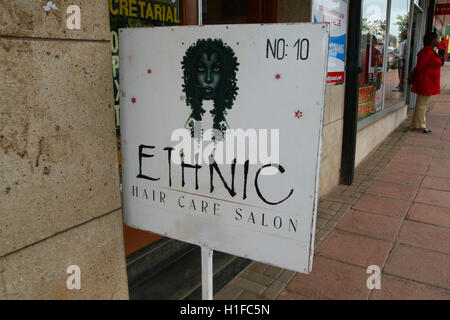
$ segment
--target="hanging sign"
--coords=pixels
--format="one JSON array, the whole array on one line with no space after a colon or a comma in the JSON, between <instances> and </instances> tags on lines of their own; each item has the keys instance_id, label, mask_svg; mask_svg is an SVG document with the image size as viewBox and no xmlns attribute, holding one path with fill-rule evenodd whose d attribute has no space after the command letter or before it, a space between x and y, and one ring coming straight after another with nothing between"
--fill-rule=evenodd
<instances>
[{"instance_id":1,"label":"hanging sign","mask_svg":"<svg viewBox=\"0 0 450 320\"><path fill-rule=\"evenodd\" d=\"M129 29L121 29L119 33L121 71L120 85L121 134L123 157L123 190L124 220L127 225L212 249L305 273L311 270L317 204L324 97L329 31L328 24L299 24L194 26Z\"/></svg>"},{"instance_id":2,"label":"hanging sign","mask_svg":"<svg viewBox=\"0 0 450 320\"><path fill-rule=\"evenodd\" d=\"M328 66L327 83L334 83L336 84L344 82L345 72L346 48L347 24L347 16L348 0L313 0L313 22L330 22L330 34L329 51Z\"/></svg>"},{"instance_id":3,"label":"hanging sign","mask_svg":"<svg viewBox=\"0 0 450 320\"><path fill-rule=\"evenodd\" d=\"M445 4L440 3L435 5L434 15L450 15L450 5L449 3L445 3Z\"/></svg>"}]
</instances>

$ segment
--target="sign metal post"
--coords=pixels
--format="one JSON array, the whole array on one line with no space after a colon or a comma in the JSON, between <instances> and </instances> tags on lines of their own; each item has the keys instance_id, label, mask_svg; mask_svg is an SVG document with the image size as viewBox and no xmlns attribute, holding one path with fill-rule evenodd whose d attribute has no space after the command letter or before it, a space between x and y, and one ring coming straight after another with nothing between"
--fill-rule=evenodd
<instances>
[{"instance_id":1,"label":"sign metal post","mask_svg":"<svg viewBox=\"0 0 450 320\"><path fill-rule=\"evenodd\" d=\"M213 271L212 267L213 261L213 250L208 247L204 245L205 246L201 246L201 261L202 283L202 300L213 300Z\"/></svg>"},{"instance_id":2,"label":"sign metal post","mask_svg":"<svg viewBox=\"0 0 450 320\"><path fill-rule=\"evenodd\" d=\"M202 300L213 300L213 271L212 267L213 263L213 250L205 245L201 246L201 261L202 283ZM203 10L202 5L202 0L197 0L198 16L198 25L201 26L203 25L202 20L202 14Z\"/></svg>"}]
</instances>

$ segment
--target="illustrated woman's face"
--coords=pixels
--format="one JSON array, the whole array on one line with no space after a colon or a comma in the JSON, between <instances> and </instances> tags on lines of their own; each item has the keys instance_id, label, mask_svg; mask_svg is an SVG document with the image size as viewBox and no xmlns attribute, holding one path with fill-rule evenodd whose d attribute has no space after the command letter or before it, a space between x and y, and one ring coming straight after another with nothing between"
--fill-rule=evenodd
<instances>
[{"instance_id":1,"label":"illustrated woman's face","mask_svg":"<svg viewBox=\"0 0 450 320\"><path fill-rule=\"evenodd\" d=\"M209 55L205 52L202 52L197 67L197 78L200 88L202 92L203 99L208 100L214 99L217 91L218 86L220 82L222 74L222 64L219 56L215 51Z\"/></svg>"}]
</instances>

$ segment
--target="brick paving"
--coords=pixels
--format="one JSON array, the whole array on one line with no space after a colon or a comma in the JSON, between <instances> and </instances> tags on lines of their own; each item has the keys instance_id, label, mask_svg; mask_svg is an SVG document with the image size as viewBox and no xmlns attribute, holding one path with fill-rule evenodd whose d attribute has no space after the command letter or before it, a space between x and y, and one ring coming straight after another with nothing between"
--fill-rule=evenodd
<instances>
[{"instance_id":1,"label":"brick paving","mask_svg":"<svg viewBox=\"0 0 450 320\"><path fill-rule=\"evenodd\" d=\"M406 120L356 168L354 183L350 186L340 185L320 200L317 214L316 245L312 273L308 275L285 270L257 262L253 262L225 287L215 295L215 299L246 300L282 299L291 300L326 299L441 299L450 300L450 65L446 64L441 71L441 94L433 97L432 104L427 115L427 126L433 130L432 135L408 130L411 119ZM370 265L378 265L381 270L381 289L367 289L367 278L371 275L365 272Z\"/></svg>"}]
</instances>

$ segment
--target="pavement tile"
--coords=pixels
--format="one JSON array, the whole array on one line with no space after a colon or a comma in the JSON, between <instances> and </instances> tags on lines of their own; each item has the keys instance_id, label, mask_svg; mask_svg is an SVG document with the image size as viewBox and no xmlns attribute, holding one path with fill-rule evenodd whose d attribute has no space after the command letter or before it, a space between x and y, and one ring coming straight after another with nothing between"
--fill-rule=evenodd
<instances>
[{"instance_id":1,"label":"pavement tile","mask_svg":"<svg viewBox=\"0 0 450 320\"><path fill-rule=\"evenodd\" d=\"M246 291L252 292L258 295L261 295L267 288L267 287L263 285L247 279L240 277L233 282L234 285Z\"/></svg>"},{"instance_id":2,"label":"pavement tile","mask_svg":"<svg viewBox=\"0 0 450 320\"><path fill-rule=\"evenodd\" d=\"M269 265L259 262L252 262L247 268L247 270L250 270L259 273L263 273L269 266Z\"/></svg>"},{"instance_id":3,"label":"pavement tile","mask_svg":"<svg viewBox=\"0 0 450 320\"><path fill-rule=\"evenodd\" d=\"M275 279L272 277L267 276L263 274L259 273L249 270L244 270L240 275L241 277L246 279L257 283L262 285L267 286L271 284Z\"/></svg>"},{"instance_id":4,"label":"pavement tile","mask_svg":"<svg viewBox=\"0 0 450 320\"><path fill-rule=\"evenodd\" d=\"M438 145L445 146L450 146L450 143L437 139L433 139L425 138L425 134L422 135L424 136L419 137L415 136L411 136L406 139L405 144L413 145L418 146L425 148L432 148L435 146L440 146Z\"/></svg>"},{"instance_id":5,"label":"pavement tile","mask_svg":"<svg viewBox=\"0 0 450 320\"><path fill-rule=\"evenodd\" d=\"M292 291L287 290L283 289L280 294L276 299L277 300L315 300L313 299L305 296Z\"/></svg>"},{"instance_id":6,"label":"pavement tile","mask_svg":"<svg viewBox=\"0 0 450 320\"><path fill-rule=\"evenodd\" d=\"M368 299L370 292L366 285L367 278L366 269L321 257L316 257L314 263L312 271L309 275L297 273L286 288L287 290L316 299L364 300Z\"/></svg>"},{"instance_id":7,"label":"pavement tile","mask_svg":"<svg viewBox=\"0 0 450 320\"><path fill-rule=\"evenodd\" d=\"M414 153L405 151L401 151L393 155L391 162L396 163L404 164L405 162L409 162L417 164L427 165L431 162L432 158L432 156L428 153L425 154L421 153Z\"/></svg>"},{"instance_id":8,"label":"pavement tile","mask_svg":"<svg viewBox=\"0 0 450 320\"><path fill-rule=\"evenodd\" d=\"M238 296L236 300L265 300L265 298L263 295L254 293L254 292L245 291L240 295Z\"/></svg>"},{"instance_id":9,"label":"pavement tile","mask_svg":"<svg viewBox=\"0 0 450 320\"><path fill-rule=\"evenodd\" d=\"M373 291L370 297L370 300L450 300L450 291L445 290L427 285L422 284L411 281L389 276L382 274L381 279L381 289Z\"/></svg>"},{"instance_id":10,"label":"pavement tile","mask_svg":"<svg viewBox=\"0 0 450 320\"><path fill-rule=\"evenodd\" d=\"M445 132L444 132L441 138L444 142L445 141L450 142L450 134Z\"/></svg>"},{"instance_id":11,"label":"pavement tile","mask_svg":"<svg viewBox=\"0 0 450 320\"><path fill-rule=\"evenodd\" d=\"M391 161L385 168L384 170L386 170L404 172L416 174L424 174L428 167L428 166L422 163L414 163L410 162L410 163L406 162L396 161Z\"/></svg>"},{"instance_id":12,"label":"pavement tile","mask_svg":"<svg viewBox=\"0 0 450 320\"><path fill-rule=\"evenodd\" d=\"M275 279L276 279L283 273L284 269L278 267L272 266L270 266L265 270L264 275Z\"/></svg>"},{"instance_id":13,"label":"pavement tile","mask_svg":"<svg viewBox=\"0 0 450 320\"><path fill-rule=\"evenodd\" d=\"M414 246L437 251L445 253L450 254L450 229L426 224L418 222L410 221L405 221L401 229L398 237L397 242L407 244ZM448 267L450 268L450 264Z\"/></svg>"},{"instance_id":14,"label":"pavement tile","mask_svg":"<svg viewBox=\"0 0 450 320\"><path fill-rule=\"evenodd\" d=\"M427 205L418 203L414 203L408 213L407 219L422 222L431 224L445 227L450 228L450 209L441 207Z\"/></svg>"},{"instance_id":15,"label":"pavement tile","mask_svg":"<svg viewBox=\"0 0 450 320\"><path fill-rule=\"evenodd\" d=\"M433 122L427 119L427 126L432 130L432 134L425 134L421 131L411 132L410 138L411 137L423 140L440 140L440 138L444 130L444 128L443 127L439 127L438 123L434 121L434 125Z\"/></svg>"},{"instance_id":16,"label":"pavement tile","mask_svg":"<svg viewBox=\"0 0 450 320\"><path fill-rule=\"evenodd\" d=\"M343 204L338 202L332 202L329 207L330 209L338 211L336 210L339 210L343 205Z\"/></svg>"},{"instance_id":17,"label":"pavement tile","mask_svg":"<svg viewBox=\"0 0 450 320\"><path fill-rule=\"evenodd\" d=\"M336 227L337 229L377 238L393 242L400 228L403 219L399 218L394 218L375 214L367 213L360 211L350 211L340 220Z\"/></svg>"},{"instance_id":18,"label":"pavement tile","mask_svg":"<svg viewBox=\"0 0 450 320\"><path fill-rule=\"evenodd\" d=\"M337 230L333 230L327 237L317 251L319 255L331 258L337 260L361 266L365 268L371 265L375 265L382 266L385 262L393 245L392 243L385 241L366 237L354 234L347 233Z\"/></svg>"},{"instance_id":19,"label":"pavement tile","mask_svg":"<svg viewBox=\"0 0 450 320\"><path fill-rule=\"evenodd\" d=\"M324 219L320 217L317 217L316 222L316 228L319 229L323 228L327 223L330 220L328 219Z\"/></svg>"},{"instance_id":20,"label":"pavement tile","mask_svg":"<svg viewBox=\"0 0 450 320\"><path fill-rule=\"evenodd\" d=\"M277 280L280 281L284 282L286 283L290 281L295 274L295 272L293 271L288 270L284 270Z\"/></svg>"},{"instance_id":21,"label":"pavement tile","mask_svg":"<svg viewBox=\"0 0 450 320\"><path fill-rule=\"evenodd\" d=\"M434 102L433 105L432 110L434 113L447 114L447 115L450 114L450 111L449 104L444 102Z\"/></svg>"},{"instance_id":22,"label":"pavement tile","mask_svg":"<svg viewBox=\"0 0 450 320\"><path fill-rule=\"evenodd\" d=\"M390 170L384 170L377 178L377 180L387 182L393 182L399 184L411 184L416 185L420 184L423 179L423 176L418 174L402 172Z\"/></svg>"},{"instance_id":23,"label":"pavement tile","mask_svg":"<svg viewBox=\"0 0 450 320\"><path fill-rule=\"evenodd\" d=\"M215 300L233 300L243 293L243 289L232 284L228 284L228 285L224 287L221 291L217 293L214 297Z\"/></svg>"},{"instance_id":24,"label":"pavement tile","mask_svg":"<svg viewBox=\"0 0 450 320\"><path fill-rule=\"evenodd\" d=\"M422 156L426 156L430 155L430 150L425 148L412 146L402 146L400 150L397 154L414 155Z\"/></svg>"},{"instance_id":25,"label":"pavement tile","mask_svg":"<svg viewBox=\"0 0 450 320\"><path fill-rule=\"evenodd\" d=\"M450 255L436 252L425 249L398 244L394 248L389 259L384 268L383 272L389 274L408 279L440 287L446 289L450 289L450 274L449 270L450 262Z\"/></svg>"},{"instance_id":26,"label":"pavement tile","mask_svg":"<svg viewBox=\"0 0 450 320\"><path fill-rule=\"evenodd\" d=\"M429 176L435 176L443 178L450 178L450 167L448 159L433 159L430 165L429 169L426 174Z\"/></svg>"},{"instance_id":27,"label":"pavement tile","mask_svg":"<svg viewBox=\"0 0 450 320\"><path fill-rule=\"evenodd\" d=\"M272 300L276 298L284 288L286 285L286 283L281 281L275 280L266 290L262 295L267 299Z\"/></svg>"},{"instance_id":28,"label":"pavement tile","mask_svg":"<svg viewBox=\"0 0 450 320\"><path fill-rule=\"evenodd\" d=\"M368 193L376 194L382 196L388 197L405 200L412 200L416 194L418 186L412 185L405 185L393 183L381 182L374 182L367 190Z\"/></svg>"},{"instance_id":29,"label":"pavement tile","mask_svg":"<svg viewBox=\"0 0 450 320\"><path fill-rule=\"evenodd\" d=\"M432 153L433 158L449 159L450 157L450 150L433 150Z\"/></svg>"},{"instance_id":30,"label":"pavement tile","mask_svg":"<svg viewBox=\"0 0 450 320\"><path fill-rule=\"evenodd\" d=\"M446 191L450 191L450 179L435 177L430 176L426 176L423 181L421 187L424 188L439 190Z\"/></svg>"},{"instance_id":31,"label":"pavement tile","mask_svg":"<svg viewBox=\"0 0 450 320\"><path fill-rule=\"evenodd\" d=\"M365 211L382 215L394 217L404 217L406 214L410 206L410 202L406 201L388 198L375 195L366 194L360 198L358 202L353 206L353 209Z\"/></svg>"},{"instance_id":32,"label":"pavement tile","mask_svg":"<svg viewBox=\"0 0 450 320\"><path fill-rule=\"evenodd\" d=\"M436 190L426 189L421 188L418 193L415 199L415 202L418 202L443 207L450 208L450 192Z\"/></svg>"}]
</instances>

